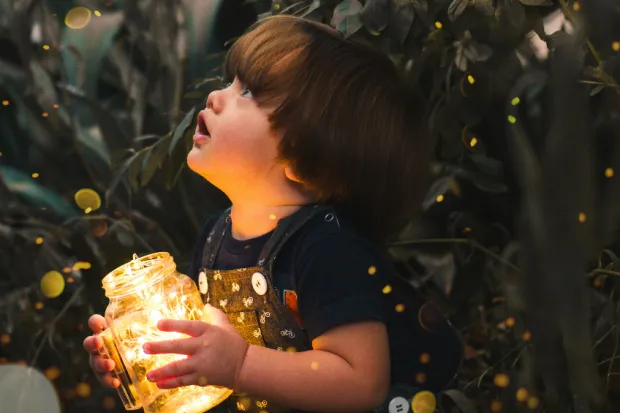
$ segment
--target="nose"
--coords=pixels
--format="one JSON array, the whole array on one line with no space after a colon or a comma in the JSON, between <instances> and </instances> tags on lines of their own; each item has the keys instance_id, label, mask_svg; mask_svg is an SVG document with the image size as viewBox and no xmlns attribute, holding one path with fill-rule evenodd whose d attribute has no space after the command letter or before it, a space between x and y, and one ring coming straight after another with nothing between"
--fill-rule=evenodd
<instances>
[{"instance_id":1,"label":"nose","mask_svg":"<svg viewBox=\"0 0 620 413\"><path fill-rule=\"evenodd\" d=\"M221 112L223 105L223 99L221 90L216 90L211 92L208 96L206 103L206 108L211 110L216 113Z\"/></svg>"}]
</instances>

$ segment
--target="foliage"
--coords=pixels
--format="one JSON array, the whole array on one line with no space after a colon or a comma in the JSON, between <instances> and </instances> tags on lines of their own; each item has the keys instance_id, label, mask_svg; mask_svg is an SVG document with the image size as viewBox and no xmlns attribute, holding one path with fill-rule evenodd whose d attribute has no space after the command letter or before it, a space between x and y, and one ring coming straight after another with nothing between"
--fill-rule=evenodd
<instances>
[{"instance_id":1,"label":"foliage","mask_svg":"<svg viewBox=\"0 0 620 413\"><path fill-rule=\"evenodd\" d=\"M196 111L210 90L219 86L219 70L226 44L258 17L287 12L330 24L354 41L364 42L389 54L426 100L435 149L434 180L424 203L424 214L408 225L390 249L398 268L447 312L459 328L468 347L457 391L447 392L441 404L443 411L531 411L566 412L617 411L620 400L615 359L619 343L617 284L620 267L618 243L620 146L613 138L618 135L620 26L614 24L620 12L612 0L592 2L537 0L402 0L208 1L193 0L81 2L95 13L85 28L73 31L62 22L75 3L29 0L0 0L0 99L9 103L0 107L0 266L2 291L0 333L11 337L0 349L9 360L27 359L41 369L59 365L61 374L56 381L67 411L98 408L112 393L99 387L88 397L76 396L75 383L92 381L81 346L87 316L104 308L99 279L135 252L170 250L184 270L196 232L206 215L226 204L224 196L183 168ZM61 297L46 300L37 287L41 276L51 269L65 270L68 283ZM85 213L75 206L74 193L90 187L106 198L102 208ZM90 262L89 270L75 262Z\"/></svg>"}]
</instances>

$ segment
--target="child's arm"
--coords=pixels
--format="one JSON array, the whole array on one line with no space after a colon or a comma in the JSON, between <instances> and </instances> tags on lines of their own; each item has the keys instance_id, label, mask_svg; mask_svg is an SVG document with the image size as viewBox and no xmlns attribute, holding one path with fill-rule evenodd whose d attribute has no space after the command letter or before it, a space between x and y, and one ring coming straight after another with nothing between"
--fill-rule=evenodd
<instances>
[{"instance_id":1,"label":"child's arm","mask_svg":"<svg viewBox=\"0 0 620 413\"><path fill-rule=\"evenodd\" d=\"M296 353L292 353L255 346L249 348L239 376L235 390L259 398L263 397L275 403L303 410L318 412L362 412L369 411L381 404L387 395L390 382L390 367L387 331L384 324L376 321L369 321L350 324L334 328L313 340L313 350Z\"/></svg>"}]
</instances>

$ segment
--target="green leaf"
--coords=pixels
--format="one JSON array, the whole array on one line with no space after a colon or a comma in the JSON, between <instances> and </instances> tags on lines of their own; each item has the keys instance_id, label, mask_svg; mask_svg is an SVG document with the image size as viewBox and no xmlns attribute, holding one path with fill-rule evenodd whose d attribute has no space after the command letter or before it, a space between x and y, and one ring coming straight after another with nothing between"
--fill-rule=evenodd
<instances>
[{"instance_id":1,"label":"green leaf","mask_svg":"<svg viewBox=\"0 0 620 413\"><path fill-rule=\"evenodd\" d=\"M373 34L377 34L383 31L389 23L391 11L390 0L367 0L359 15L360 20L366 29Z\"/></svg>"},{"instance_id":2,"label":"green leaf","mask_svg":"<svg viewBox=\"0 0 620 413\"><path fill-rule=\"evenodd\" d=\"M139 188L139 176L141 172L142 168L142 163L148 152L148 148L144 148L133 156L128 168L127 177L129 181L134 192L137 192Z\"/></svg>"},{"instance_id":3,"label":"green leaf","mask_svg":"<svg viewBox=\"0 0 620 413\"><path fill-rule=\"evenodd\" d=\"M114 176L106 192L105 196L106 200L106 205L109 201L109 200L128 169L140 155L140 154L144 152L136 152L122 162L115 172Z\"/></svg>"},{"instance_id":4,"label":"green leaf","mask_svg":"<svg viewBox=\"0 0 620 413\"><path fill-rule=\"evenodd\" d=\"M214 44L214 29L218 12L223 4L223 0L182 0L185 17L185 27L188 33L187 57L188 61L188 68L190 75L190 79L194 79L202 77L212 66L205 68L206 61L205 58L209 54L223 49L223 45ZM212 62L213 67L220 62Z\"/></svg>"},{"instance_id":5,"label":"green leaf","mask_svg":"<svg viewBox=\"0 0 620 413\"><path fill-rule=\"evenodd\" d=\"M78 215L78 212L71 203L61 197L55 192L38 184L32 177L21 171L8 166L4 166L0 165L0 178L10 191L35 207L40 208L46 208L53 211L64 219L67 219Z\"/></svg>"},{"instance_id":6,"label":"green leaf","mask_svg":"<svg viewBox=\"0 0 620 413\"><path fill-rule=\"evenodd\" d=\"M458 390L454 389L450 389L441 393L442 396L447 396L458 408L462 413L479 413L472 401L467 398L464 393ZM452 410L447 408L443 407L445 411L450 411Z\"/></svg>"},{"instance_id":7,"label":"green leaf","mask_svg":"<svg viewBox=\"0 0 620 413\"><path fill-rule=\"evenodd\" d=\"M143 163L141 179L141 186L143 187L148 184L156 172L161 166L164 160L172 138L172 135L168 134L161 139L149 148L148 153Z\"/></svg>"},{"instance_id":8,"label":"green leaf","mask_svg":"<svg viewBox=\"0 0 620 413\"><path fill-rule=\"evenodd\" d=\"M519 28L524 24L525 20L525 13L524 9L519 0L504 0L504 4L503 13L508 20L515 28Z\"/></svg>"},{"instance_id":9,"label":"green leaf","mask_svg":"<svg viewBox=\"0 0 620 413\"><path fill-rule=\"evenodd\" d=\"M332 17L331 24L334 28L341 32L344 36L348 38L356 32L362 27L362 23L360 19L360 13L362 9L362 6L360 2L356 0L345 0L336 6Z\"/></svg>"},{"instance_id":10,"label":"green leaf","mask_svg":"<svg viewBox=\"0 0 620 413\"><path fill-rule=\"evenodd\" d=\"M92 98L96 98L97 86L103 61L107 55L119 30L123 24L124 18L122 12L106 12L99 17L93 16L87 26L82 29L75 29L65 28L61 41L62 47L61 51L62 62L67 74L68 83L85 90L86 95ZM78 52L82 59L80 63L76 54L71 52L70 47ZM79 69L81 63L83 67L83 71ZM79 72L83 72L83 76L78 76Z\"/></svg>"},{"instance_id":11,"label":"green leaf","mask_svg":"<svg viewBox=\"0 0 620 413\"><path fill-rule=\"evenodd\" d=\"M453 21L457 19L465 10L469 4L471 0L453 0L450 4L448 8L448 14L449 18Z\"/></svg>"},{"instance_id":12,"label":"green leaf","mask_svg":"<svg viewBox=\"0 0 620 413\"><path fill-rule=\"evenodd\" d=\"M185 116L183 119L175 129L170 144L169 151L169 155L171 155L181 140L185 133L195 120L196 108L197 107L193 107Z\"/></svg>"}]
</instances>

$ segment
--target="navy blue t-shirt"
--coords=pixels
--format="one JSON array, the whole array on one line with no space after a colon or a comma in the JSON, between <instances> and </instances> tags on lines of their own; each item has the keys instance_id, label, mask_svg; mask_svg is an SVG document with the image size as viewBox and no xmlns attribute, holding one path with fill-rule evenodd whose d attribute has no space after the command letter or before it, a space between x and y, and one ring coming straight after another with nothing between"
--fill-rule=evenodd
<instances>
[{"instance_id":1,"label":"navy blue t-shirt","mask_svg":"<svg viewBox=\"0 0 620 413\"><path fill-rule=\"evenodd\" d=\"M283 247L275 259L272 277L279 297L292 313L311 340L337 326L361 321L376 320L386 324L390 343L391 383L408 383L434 391L442 390L453 378L460 363L461 345L454 333L447 325L440 325L443 320L437 312L430 309L405 280L398 276L386 254L358 234L339 216L340 231L334 231L325 224L323 215L319 214L306 223ZM261 250L273 232L252 239L240 241L232 237L229 223L214 264L214 269L226 270L256 266ZM189 275L196 280L206 240L219 215L208 220L196 244Z\"/></svg>"}]
</instances>

